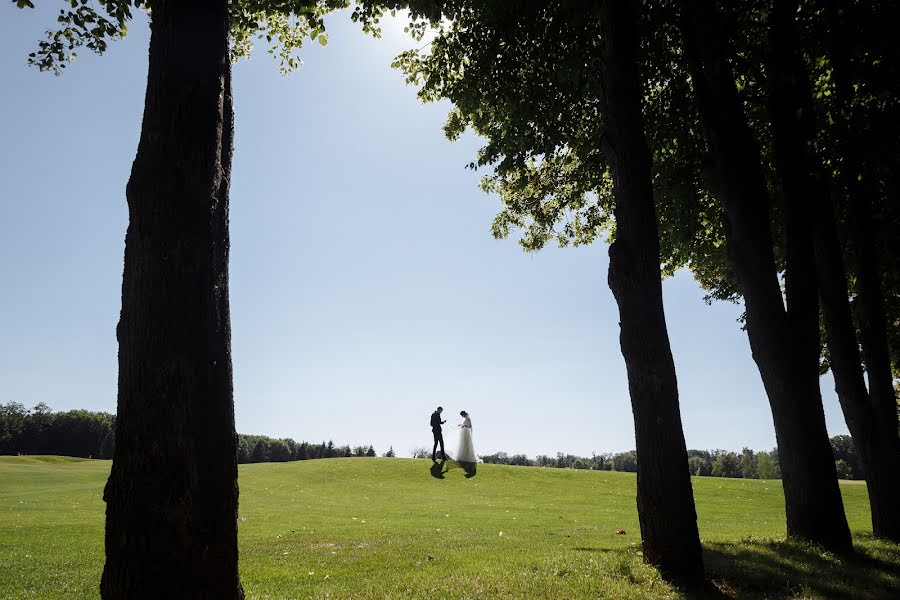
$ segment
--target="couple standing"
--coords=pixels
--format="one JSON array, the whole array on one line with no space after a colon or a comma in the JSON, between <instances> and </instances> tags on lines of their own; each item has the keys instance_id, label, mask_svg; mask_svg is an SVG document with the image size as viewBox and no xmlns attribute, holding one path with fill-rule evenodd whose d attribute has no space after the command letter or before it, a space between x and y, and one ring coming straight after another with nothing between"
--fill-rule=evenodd
<instances>
[{"instance_id":1,"label":"couple standing","mask_svg":"<svg viewBox=\"0 0 900 600\"><path fill-rule=\"evenodd\" d=\"M467 412L463 410L459 413L463 418L463 422L459 424L460 432L456 455L457 462L464 463L477 463L477 457L474 450L472 438L472 426L470 418ZM447 422L441 419L441 415L443 408L439 406L434 413L432 413L430 422L434 439L434 444L432 456L432 460L436 461L436 452L439 444L440 445L442 460L446 460L448 458L445 451L441 425Z\"/></svg>"}]
</instances>

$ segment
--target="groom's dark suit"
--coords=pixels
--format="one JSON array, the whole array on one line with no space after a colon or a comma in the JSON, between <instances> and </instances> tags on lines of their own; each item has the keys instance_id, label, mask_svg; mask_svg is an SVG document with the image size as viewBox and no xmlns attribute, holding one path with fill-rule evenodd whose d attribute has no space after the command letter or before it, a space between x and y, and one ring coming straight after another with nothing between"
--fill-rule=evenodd
<instances>
[{"instance_id":1,"label":"groom's dark suit","mask_svg":"<svg viewBox=\"0 0 900 600\"><path fill-rule=\"evenodd\" d=\"M431 420L430 421L434 439L434 444L432 456L432 460L435 460L435 457L438 445L440 445L442 455L442 459L446 459L446 455L444 445L444 441L442 435L440 412L435 411L431 416Z\"/></svg>"}]
</instances>

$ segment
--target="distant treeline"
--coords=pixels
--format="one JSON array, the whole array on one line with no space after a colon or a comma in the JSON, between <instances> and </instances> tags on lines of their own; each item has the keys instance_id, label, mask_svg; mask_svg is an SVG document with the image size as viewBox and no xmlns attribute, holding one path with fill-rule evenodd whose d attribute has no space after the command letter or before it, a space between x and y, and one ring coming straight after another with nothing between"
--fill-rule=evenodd
<instances>
[{"instance_id":1,"label":"distant treeline","mask_svg":"<svg viewBox=\"0 0 900 600\"><path fill-rule=\"evenodd\" d=\"M757 452L744 447L740 453L722 450L688 450L688 462L691 475L736 478L761 479L779 479L781 475L777 450ZM559 453L555 456L539 455L533 459L523 454L510 455L504 452L481 456L482 462L497 464L630 472L637 472L637 463L635 451L595 454L590 457ZM839 479L864 479L862 468L850 436L841 435L830 438Z\"/></svg>"},{"instance_id":2,"label":"distant treeline","mask_svg":"<svg viewBox=\"0 0 900 600\"><path fill-rule=\"evenodd\" d=\"M36 455L43 454L105 459L113 458L115 415L78 409L64 412L55 412L42 402L30 410L20 403L0 404L0 455ZM238 463L281 462L322 458L376 456L373 446L336 446L332 441L317 443L297 442L290 438L278 439L265 436L239 434ZM392 448L384 456L394 456Z\"/></svg>"},{"instance_id":3,"label":"distant treeline","mask_svg":"<svg viewBox=\"0 0 900 600\"><path fill-rule=\"evenodd\" d=\"M0 404L0 455L30 454L45 454L81 457L112 458L115 416L111 414L77 409L63 412L53 412L48 405L41 403L29 410L19 403Z\"/></svg>"},{"instance_id":4,"label":"distant treeline","mask_svg":"<svg viewBox=\"0 0 900 600\"><path fill-rule=\"evenodd\" d=\"M377 456L373 446L358 446L352 447L348 445L336 446L332 441L317 443L297 442L290 438L277 439L259 435L251 435L239 434L238 455L238 463L281 462L324 458L345 457L373 457ZM391 449L386 455L394 456Z\"/></svg>"},{"instance_id":5,"label":"distant treeline","mask_svg":"<svg viewBox=\"0 0 900 600\"><path fill-rule=\"evenodd\" d=\"M19 403L12 402L0 405L0 455L34 455L43 454L110 459L113 451L115 415L78 409L56 413L43 402L30 409ZM373 457L378 455L372 445L335 445L332 441L312 443L285 438L276 439L267 436L239 434L238 463L280 462L337 457ZM745 448L739 453L721 450L688 450L689 469L692 475L736 478L775 479L781 478L777 450L758 452ZM628 472L637 472L636 452L628 452L595 454L590 457L559 453L555 456L539 455L533 459L523 454L510 455L504 452L481 456L483 463ZM864 479L862 468L850 436L841 435L830 438L838 475L842 479ZM422 458L430 456L428 449L418 448L413 451L413 456ZM390 448L383 456L394 457L394 450Z\"/></svg>"}]
</instances>

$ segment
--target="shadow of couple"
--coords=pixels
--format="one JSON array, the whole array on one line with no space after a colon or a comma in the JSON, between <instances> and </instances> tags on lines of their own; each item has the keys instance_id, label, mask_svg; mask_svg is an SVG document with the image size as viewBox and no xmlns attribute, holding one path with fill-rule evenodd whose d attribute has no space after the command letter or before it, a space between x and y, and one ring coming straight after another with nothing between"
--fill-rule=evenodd
<instances>
[{"instance_id":1,"label":"shadow of couple","mask_svg":"<svg viewBox=\"0 0 900 600\"><path fill-rule=\"evenodd\" d=\"M446 474L453 468L460 467L465 473L465 477L470 478L476 476L476 463L463 462L459 462L443 458L439 461L432 461L430 468L431 476L437 479L444 479Z\"/></svg>"}]
</instances>

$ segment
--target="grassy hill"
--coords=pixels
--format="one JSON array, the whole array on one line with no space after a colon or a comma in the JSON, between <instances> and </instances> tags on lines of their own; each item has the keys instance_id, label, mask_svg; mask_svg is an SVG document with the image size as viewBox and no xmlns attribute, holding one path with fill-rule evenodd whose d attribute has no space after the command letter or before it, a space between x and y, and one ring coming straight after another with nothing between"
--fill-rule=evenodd
<instances>
[{"instance_id":1,"label":"grassy hill","mask_svg":"<svg viewBox=\"0 0 900 600\"><path fill-rule=\"evenodd\" d=\"M240 466L240 532L241 576L248 598L440 598L551 597L668 598L683 597L640 561L640 540L635 505L635 478L631 474L481 465L473 478L451 462L443 473L432 470L430 460L353 458ZM842 493L860 556L846 561L803 545L774 542L785 535L780 481L694 478L694 488L706 561L712 584L707 593L714 597L890 598L900 589L900 547L871 539L865 485L842 484ZM52 457L0 457L0 598L95 598L103 560L104 486L110 462Z\"/></svg>"}]
</instances>

